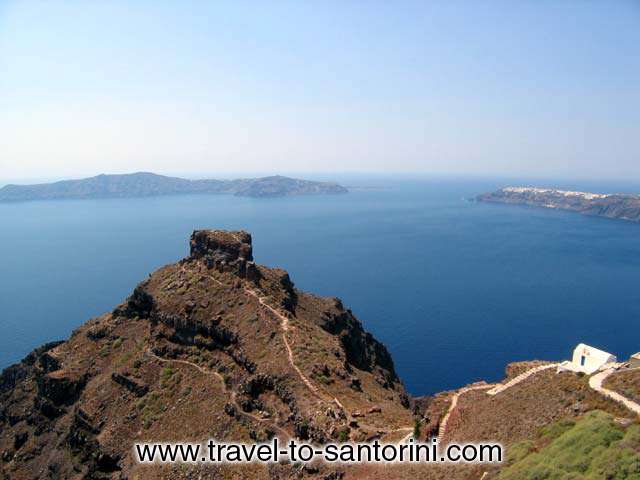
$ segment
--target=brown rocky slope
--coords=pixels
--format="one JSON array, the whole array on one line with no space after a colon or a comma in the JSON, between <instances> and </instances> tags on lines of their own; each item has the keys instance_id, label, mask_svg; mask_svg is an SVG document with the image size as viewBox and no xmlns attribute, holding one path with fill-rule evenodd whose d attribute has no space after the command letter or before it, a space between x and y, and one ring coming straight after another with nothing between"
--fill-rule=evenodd
<instances>
[{"instance_id":1,"label":"brown rocky slope","mask_svg":"<svg viewBox=\"0 0 640 480\"><path fill-rule=\"evenodd\" d=\"M190 257L159 269L134 289L130 297L112 312L91 320L74 332L68 341L46 344L0 374L0 479L78 479L303 478L334 479L365 478L484 479L494 477L498 467L358 466L295 465L199 466L145 466L134 463L132 443L148 441L202 441L209 439L246 442L295 437L315 443L350 440L399 440L412 433L415 419L419 420L421 440L435 435L452 402L454 392L445 392L428 398L410 399L397 375L389 353L336 298L322 298L297 290L284 270L255 265L248 232L194 231L190 243ZM478 389L459 395L456 408L450 414L443 441L500 441L507 447L522 440L535 439L541 427L566 418L580 417L593 408L608 411L617 418L630 417L629 412L588 388L587 379L570 373L559 374L547 370L493 397ZM507 368L508 379L538 363L520 363Z\"/></svg>"},{"instance_id":2,"label":"brown rocky slope","mask_svg":"<svg viewBox=\"0 0 640 480\"><path fill-rule=\"evenodd\" d=\"M234 440L264 440L276 434L319 442L400 435L413 425L409 400L386 348L363 330L359 321L334 298L322 298L296 290L286 271L255 265L252 255L251 236L245 232L197 231L192 234L190 257L162 268L138 285L130 297L112 312L83 324L66 342L48 344L33 352L21 363L6 369L0 378L0 450L2 457L2 478L165 478L168 470L134 465L130 452L133 441L189 441L211 438ZM276 467L249 466L243 476L268 478ZM170 475L178 478L180 468Z\"/></svg>"}]
</instances>

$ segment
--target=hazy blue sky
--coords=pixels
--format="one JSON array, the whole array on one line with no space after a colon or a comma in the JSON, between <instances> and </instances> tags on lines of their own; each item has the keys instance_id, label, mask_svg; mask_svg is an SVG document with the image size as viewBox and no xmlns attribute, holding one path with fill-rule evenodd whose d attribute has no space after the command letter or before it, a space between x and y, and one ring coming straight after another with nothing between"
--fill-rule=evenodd
<instances>
[{"instance_id":1,"label":"hazy blue sky","mask_svg":"<svg viewBox=\"0 0 640 480\"><path fill-rule=\"evenodd\" d=\"M201 174L221 172L406 171L520 175L640 178L640 0L380 1L277 1L233 2L143 1L50 1L42 2L0 2L0 178L57 177L140 170Z\"/></svg>"}]
</instances>

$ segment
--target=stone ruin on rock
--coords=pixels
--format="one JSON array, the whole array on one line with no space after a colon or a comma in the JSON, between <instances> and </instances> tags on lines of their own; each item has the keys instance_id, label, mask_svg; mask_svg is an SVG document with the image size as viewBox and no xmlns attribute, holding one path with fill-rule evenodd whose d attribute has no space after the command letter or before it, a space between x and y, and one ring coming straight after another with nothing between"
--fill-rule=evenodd
<instances>
[{"instance_id":1,"label":"stone ruin on rock","mask_svg":"<svg viewBox=\"0 0 640 480\"><path fill-rule=\"evenodd\" d=\"M252 249L252 237L247 231L196 230L192 234L190 240L190 259L203 259L209 268L215 268L221 272L225 271L235 273L241 277L253 281L260 279L260 273L253 260Z\"/></svg>"}]
</instances>

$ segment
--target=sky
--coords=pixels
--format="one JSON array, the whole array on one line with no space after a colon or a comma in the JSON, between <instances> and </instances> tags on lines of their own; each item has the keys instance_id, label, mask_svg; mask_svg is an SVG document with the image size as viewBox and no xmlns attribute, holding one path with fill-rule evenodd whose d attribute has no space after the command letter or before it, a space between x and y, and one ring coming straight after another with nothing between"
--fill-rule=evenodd
<instances>
[{"instance_id":1,"label":"sky","mask_svg":"<svg viewBox=\"0 0 640 480\"><path fill-rule=\"evenodd\" d=\"M59 178L145 170L196 176L234 172L409 172L462 175L513 175L640 179L640 0L401 1L170 1L0 1L0 179Z\"/></svg>"}]
</instances>

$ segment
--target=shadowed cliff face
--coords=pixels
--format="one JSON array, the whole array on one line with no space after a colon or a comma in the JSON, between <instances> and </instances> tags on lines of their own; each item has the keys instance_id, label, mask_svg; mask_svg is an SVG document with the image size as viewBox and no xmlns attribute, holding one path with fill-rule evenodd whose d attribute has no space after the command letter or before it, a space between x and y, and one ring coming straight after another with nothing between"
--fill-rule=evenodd
<instances>
[{"instance_id":1,"label":"shadowed cliff face","mask_svg":"<svg viewBox=\"0 0 640 480\"><path fill-rule=\"evenodd\" d=\"M49 344L33 352L21 363L5 369L0 378L0 472L8 478L135 478L171 478L183 478L184 468L142 467L134 463L130 452L134 441L175 441L212 438L245 441L265 440L273 436L294 437L320 443L349 438L355 440L403 436L413 423L408 398L385 347L364 331L359 321L336 299L318 297L297 290L286 272L254 264L250 233L202 230L190 236L190 257L159 269L136 287L129 298L112 312L91 320L74 332L68 341ZM292 470L293 466L269 467L252 465L243 469L243 478L268 478L274 469ZM323 467L324 475L336 470Z\"/></svg>"}]
</instances>

